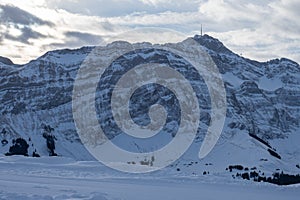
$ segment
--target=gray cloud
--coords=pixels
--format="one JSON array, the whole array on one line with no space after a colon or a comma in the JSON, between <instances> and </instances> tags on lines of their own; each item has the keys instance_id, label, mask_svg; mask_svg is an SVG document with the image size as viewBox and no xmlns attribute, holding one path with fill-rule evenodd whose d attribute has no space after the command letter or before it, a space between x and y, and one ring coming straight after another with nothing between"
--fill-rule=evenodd
<instances>
[{"instance_id":1,"label":"gray cloud","mask_svg":"<svg viewBox=\"0 0 300 200\"><path fill-rule=\"evenodd\" d=\"M16 41L26 44L32 44L28 41L31 39L36 39L45 38L46 36L38 32L33 30L31 27L33 25L45 25L51 27L55 25L49 21L43 20L30 13L12 5L0 5L0 25L4 25L3 26L2 30L0 30L0 44L2 44L5 39ZM16 29L20 31L20 35L14 35L10 34L10 29Z\"/></svg>"},{"instance_id":2,"label":"gray cloud","mask_svg":"<svg viewBox=\"0 0 300 200\"><path fill-rule=\"evenodd\" d=\"M67 38L71 38L79 43L82 43L88 45L96 45L103 41L101 37L101 36L88 33L85 33L73 31L69 31L65 33L65 35Z\"/></svg>"},{"instance_id":3,"label":"gray cloud","mask_svg":"<svg viewBox=\"0 0 300 200\"><path fill-rule=\"evenodd\" d=\"M19 8L12 5L0 5L0 24L11 23L23 25L31 25L35 24L42 25L54 26L54 24L48 21L44 20L41 19Z\"/></svg>"},{"instance_id":4,"label":"gray cloud","mask_svg":"<svg viewBox=\"0 0 300 200\"><path fill-rule=\"evenodd\" d=\"M21 35L16 37L17 36L13 36L6 33L4 34L4 38L12 40L21 42L26 44L30 44L29 39L34 39L45 38L46 36L38 32L34 31L29 27L22 27L24 28L20 28L20 29L22 33Z\"/></svg>"},{"instance_id":5,"label":"gray cloud","mask_svg":"<svg viewBox=\"0 0 300 200\"><path fill-rule=\"evenodd\" d=\"M49 46L53 48L73 48L85 46L91 46L89 45L95 46L100 44L104 41L103 40L101 36L88 33L79 32L75 31L69 31L64 33L65 37L65 42L61 43L53 43L43 47L45 48L49 48Z\"/></svg>"}]
</instances>

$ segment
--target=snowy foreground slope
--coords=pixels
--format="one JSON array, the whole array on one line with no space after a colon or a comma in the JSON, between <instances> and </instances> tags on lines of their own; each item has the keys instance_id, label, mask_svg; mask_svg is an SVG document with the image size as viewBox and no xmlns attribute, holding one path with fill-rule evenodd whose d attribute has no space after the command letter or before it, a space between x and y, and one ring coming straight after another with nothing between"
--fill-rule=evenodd
<instances>
[{"instance_id":1,"label":"snowy foreground slope","mask_svg":"<svg viewBox=\"0 0 300 200\"><path fill-rule=\"evenodd\" d=\"M0 134L0 153L4 156L0 158L0 199L170 199L198 199L202 197L206 199L252 199L256 198L279 199L298 199L300 192L299 185L277 186L266 183L243 180L238 174L254 172L263 177L271 177L275 173L300 174L300 65L285 58L272 60L267 62L258 62L241 57L228 49L217 39L206 35L193 37L207 51L217 65L225 84L227 103L227 115L222 135L214 149L203 159L198 159L198 152L206 132L210 117L210 99L204 82L199 79L189 70L182 70L199 90L198 96L201 109L201 127L194 142L182 157L166 168L149 174L133 175L114 171L97 162L81 143L75 127L72 112L72 91L77 72L85 58L92 52L93 47L85 47L75 50L60 50L49 52L25 65L15 65L7 59L0 57L0 131L6 129L5 133ZM173 138L172 127L176 127L177 120L166 121L166 136L147 143L131 140L122 134L108 130L108 137L121 147L134 152L145 152L162 147ZM125 56L111 64L116 74L127 68L126 64L138 61L145 62L149 61L170 63L184 68L188 65L184 60L153 49L147 50ZM28 157L17 156L5 157L4 154L8 152L13 139L24 138L29 144ZM54 130L57 157L50 157L43 134L45 125L51 126ZM133 98L132 109L146 112L147 108L141 106L144 101ZM148 122L143 115L137 115L135 119L142 124ZM40 159L31 157L34 151L41 155ZM239 164L243 169L228 169ZM154 94L150 87L145 96ZM106 113L100 113L98 118L105 117ZM167 100L169 96L161 96ZM166 104L172 108L173 104ZM123 67L119 67L121 62Z\"/></svg>"},{"instance_id":2,"label":"snowy foreground slope","mask_svg":"<svg viewBox=\"0 0 300 200\"><path fill-rule=\"evenodd\" d=\"M108 200L130 199L134 200L143 199L147 200L160 199L168 200L181 199L210 199L214 200L225 199L241 199L245 200L260 199L271 199L275 200L290 199L298 199L300 192L299 185L287 186L283 187L262 183L258 184L254 184L240 180L232 180L223 175L218 175L207 177L202 175L196 176L190 176L177 175L171 176L165 171L142 175L123 174L104 167L97 162L89 161L75 161L71 159L55 157L52 158L46 157L40 159L32 158L26 158L17 156L8 158L0 158L0 199L33 199L37 200L44 199L52 199L61 200L65 199Z\"/></svg>"}]
</instances>

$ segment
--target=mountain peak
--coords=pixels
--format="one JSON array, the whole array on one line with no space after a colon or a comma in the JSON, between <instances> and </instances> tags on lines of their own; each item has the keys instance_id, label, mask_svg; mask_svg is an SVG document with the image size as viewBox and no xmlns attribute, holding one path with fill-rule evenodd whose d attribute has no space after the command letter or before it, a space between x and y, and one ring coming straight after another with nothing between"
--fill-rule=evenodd
<instances>
[{"instance_id":1,"label":"mountain peak","mask_svg":"<svg viewBox=\"0 0 300 200\"><path fill-rule=\"evenodd\" d=\"M8 58L0 56L0 63L2 63L8 65L13 65L14 63Z\"/></svg>"},{"instance_id":2,"label":"mountain peak","mask_svg":"<svg viewBox=\"0 0 300 200\"><path fill-rule=\"evenodd\" d=\"M300 65L296 62L290 59L286 58L279 58L281 59L275 58L277 59L273 59L269 61L270 64L274 64L287 63L297 66L298 66Z\"/></svg>"},{"instance_id":3,"label":"mountain peak","mask_svg":"<svg viewBox=\"0 0 300 200\"><path fill-rule=\"evenodd\" d=\"M217 53L232 54L233 52L226 47L225 48L224 44L217 39L213 37L206 34L202 36L200 35L196 35L195 34L194 39L198 42L203 46L211 50L216 52Z\"/></svg>"}]
</instances>

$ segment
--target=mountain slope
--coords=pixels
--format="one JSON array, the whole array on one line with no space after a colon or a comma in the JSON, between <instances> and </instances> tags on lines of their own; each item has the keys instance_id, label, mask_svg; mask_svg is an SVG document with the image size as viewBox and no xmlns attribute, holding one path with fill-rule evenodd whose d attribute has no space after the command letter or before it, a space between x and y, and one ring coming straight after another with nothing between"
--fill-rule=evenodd
<instances>
[{"instance_id":1,"label":"mountain slope","mask_svg":"<svg viewBox=\"0 0 300 200\"><path fill-rule=\"evenodd\" d=\"M229 164L242 164L249 167L255 166L271 173L278 168L291 173L300 172L296 165L300 163L300 148L296 141L300 141L299 131L300 117L300 69L299 64L285 58L272 60L267 62L259 62L241 57L228 49L218 40L207 35L197 36L193 38L208 52L216 64L224 80L227 96L227 117L221 137L215 149L203 160L198 160L198 152L210 119L210 111L209 98L205 84L201 80L197 86L200 92L198 93L201 103L201 129L194 143L184 156L171 166L172 173L201 173L205 170L217 173L224 170ZM0 147L0 153L8 152L12 139L22 137L30 143L29 155L36 149L41 156L48 156L46 140L43 136L43 125L49 125L54 128L54 134L56 138L56 152L61 156L73 158L77 160L89 160L94 159L81 143L76 131L72 113L72 93L74 81L79 68L83 61L94 48L89 46L74 50L62 50L52 51L29 63L21 66L15 65L7 60L0 61L0 112L2 116L0 120L0 129L5 128L6 133L0 135L0 140L6 139L9 143ZM172 126L166 139L158 139L145 146L130 140L123 135L114 133L110 135L113 141L126 149L137 152L147 151L159 148L172 139ZM164 60L170 61L169 56L151 49L141 51L140 55L134 54L122 58L122 62L129 63L137 58L145 61L152 59L157 62ZM179 58L172 57L171 61L176 64L185 66L185 62ZM280 160L269 153L268 149L276 151L282 158ZM144 118L136 118L139 123L146 123ZM192 72L186 70L187 76L193 76ZM147 108L141 107L143 113ZM151 94L151 88L146 91ZM167 123L172 124L174 120ZM213 165L204 165L209 163Z\"/></svg>"}]
</instances>

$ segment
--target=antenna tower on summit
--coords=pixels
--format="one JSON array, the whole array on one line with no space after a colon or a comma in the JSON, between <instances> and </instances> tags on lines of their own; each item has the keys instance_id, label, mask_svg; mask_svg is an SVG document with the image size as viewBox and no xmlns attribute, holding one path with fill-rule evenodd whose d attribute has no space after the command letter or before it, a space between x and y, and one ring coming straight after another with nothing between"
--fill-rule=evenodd
<instances>
[{"instance_id":1,"label":"antenna tower on summit","mask_svg":"<svg viewBox=\"0 0 300 200\"><path fill-rule=\"evenodd\" d=\"M203 32L202 23L201 26L201 36L203 36Z\"/></svg>"}]
</instances>

